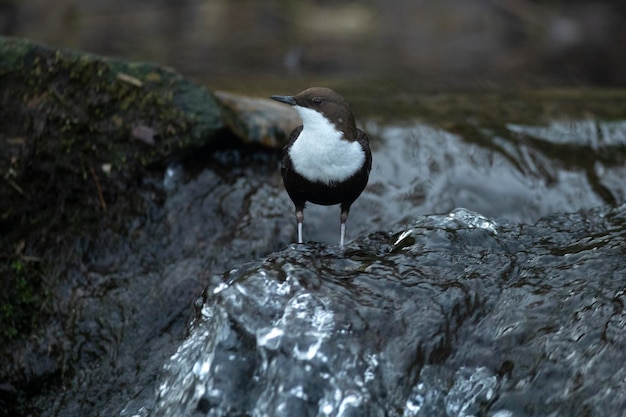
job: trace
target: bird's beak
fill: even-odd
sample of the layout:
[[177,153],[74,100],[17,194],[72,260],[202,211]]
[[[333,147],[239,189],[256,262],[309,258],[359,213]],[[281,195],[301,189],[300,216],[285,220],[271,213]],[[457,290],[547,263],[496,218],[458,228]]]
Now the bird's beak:
[[284,96],[272,95],[270,98],[274,100],[288,104],[293,106],[296,105],[296,102],[292,96]]

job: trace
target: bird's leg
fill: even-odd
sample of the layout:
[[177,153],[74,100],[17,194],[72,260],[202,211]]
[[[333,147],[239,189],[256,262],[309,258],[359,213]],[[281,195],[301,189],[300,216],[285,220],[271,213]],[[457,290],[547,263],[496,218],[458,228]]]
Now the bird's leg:
[[298,232],[298,243],[303,243],[302,228],[304,218],[303,209],[297,208],[296,209],[297,230]]
[[343,207],[342,205],[340,219],[341,220],[340,239],[340,246],[344,246],[346,229],[346,222],[348,217],[349,211],[349,207]]

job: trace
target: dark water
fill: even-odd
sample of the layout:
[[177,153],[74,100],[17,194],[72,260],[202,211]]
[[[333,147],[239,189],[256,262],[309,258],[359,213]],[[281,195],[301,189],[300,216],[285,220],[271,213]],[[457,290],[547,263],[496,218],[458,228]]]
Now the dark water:
[[[343,251],[337,246],[339,215],[337,207],[308,207],[304,239],[326,243],[291,244],[295,231],[292,210],[271,156],[245,156],[233,151],[218,154],[215,166],[185,180],[185,167],[172,165],[164,180],[167,191],[162,219],[168,232],[162,237],[178,257],[169,258],[160,278],[173,281],[211,274],[188,335],[165,364],[157,383],[146,383],[124,407],[121,415],[396,416],[554,416],[621,415],[626,408],[626,338],[626,219],[624,206],[610,203],[623,200],[625,122],[581,121],[555,122],[548,126],[507,125],[508,136],[494,135],[486,145],[423,124],[364,124],[371,136],[375,161],[370,184],[353,208],[348,226],[349,244]],[[586,152],[587,158],[573,157]]]

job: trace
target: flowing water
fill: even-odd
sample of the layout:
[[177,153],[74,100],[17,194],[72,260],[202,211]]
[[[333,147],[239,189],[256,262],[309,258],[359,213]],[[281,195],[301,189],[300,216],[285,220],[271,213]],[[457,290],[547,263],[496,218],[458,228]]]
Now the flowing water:
[[[347,226],[351,243],[343,249],[338,247],[338,208],[309,206],[306,212],[304,245],[289,244],[295,232],[291,203],[283,191],[273,157],[247,157],[228,152],[215,156],[216,165],[183,182],[184,166],[171,166],[164,178],[167,194],[164,210],[173,245],[183,244],[199,259],[214,259],[212,273],[186,337],[166,363],[156,385],[148,384],[123,408],[122,416],[244,416],[553,416],[622,415],[626,407],[626,212],[623,204],[613,204],[626,196],[624,153],[626,142],[626,122],[582,121],[555,122],[547,126],[507,125],[507,135],[491,135],[489,144],[481,143],[420,123],[384,125],[372,122],[364,124],[372,139],[374,166],[368,188],[354,206]],[[178,269],[177,265],[188,264],[188,259],[170,259],[171,280],[207,272],[207,268]],[[201,221],[213,212],[226,227],[214,231],[215,223]],[[262,248],[278,248],[268,256],[261,256]],[[228,256],[248,262],[223,262]]]

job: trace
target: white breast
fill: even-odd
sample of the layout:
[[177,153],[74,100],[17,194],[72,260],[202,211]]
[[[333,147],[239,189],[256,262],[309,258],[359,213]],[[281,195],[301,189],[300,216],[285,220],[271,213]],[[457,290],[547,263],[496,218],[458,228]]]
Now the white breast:
[[347,179],[355,173],[362,167],[366,157],[365,153],[358,142],[341,139],[342,133],[319,112],[299,106],[294,106],[303,121],[303,129],[297,139],[288,151],[296,171],[308,180],[326,183],[340,182]]

